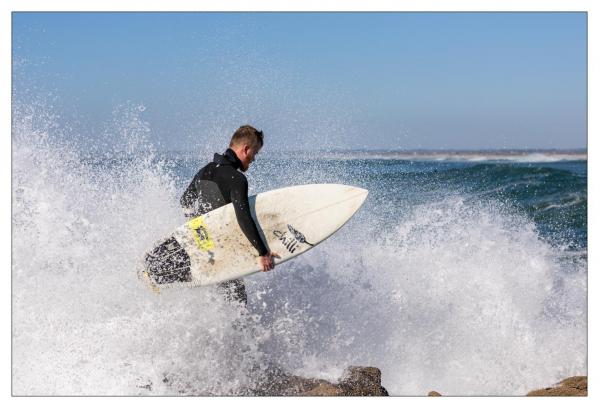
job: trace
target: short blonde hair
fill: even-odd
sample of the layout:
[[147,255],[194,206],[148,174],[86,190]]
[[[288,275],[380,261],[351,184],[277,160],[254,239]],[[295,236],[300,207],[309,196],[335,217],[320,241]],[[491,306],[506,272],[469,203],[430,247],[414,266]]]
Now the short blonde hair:
[[229,147],[233,147],[238,145],[242,143],[246,143],[250,146],[255,149],[260,149],[263,145],[263,132],[258,130],[253,127],[249,125],[243,125],[236,130],[231,139]]

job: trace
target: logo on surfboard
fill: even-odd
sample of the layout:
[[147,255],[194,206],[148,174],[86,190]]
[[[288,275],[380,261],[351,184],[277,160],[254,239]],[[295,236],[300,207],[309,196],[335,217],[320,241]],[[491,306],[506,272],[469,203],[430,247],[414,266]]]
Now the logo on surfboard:
[[204,221],[202,217],[196,217],[187,223],[188,228],[191,232],[197,247],[202,250],[208,251],[214,248],[214,243],[211,238],[205,225]]
[[272,233],[282,242],[285,247],[290,253],[294,253],[298,249],[299,245],[304,243],[312,247],[315,245],[308,242],[303,234],[289,224],[287,226],[289,232],[291,236],[288,235],[287,231],[283,232],[276,230]]

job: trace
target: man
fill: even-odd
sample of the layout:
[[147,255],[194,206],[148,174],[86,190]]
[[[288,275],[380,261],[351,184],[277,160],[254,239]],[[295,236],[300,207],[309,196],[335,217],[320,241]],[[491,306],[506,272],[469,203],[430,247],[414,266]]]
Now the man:
[[[198,171],[183,194],[180,201],[187,217],[195,217],[230,203],[233,205],[239,226],[247,238],[257,251],[261,268],[265,272],[274,269],[273,257],[278,257],[276,253],[270,252],[260,236],[258,229],[251,215],[248,199],[248,182],[243,172],[246,172],[263,145],[263,133],[251,126],[245,125],[236,130],[231,139],[229,147],[223,155],[215,154],[213,161]],[[247,295],[241,278],[219,284],[219,288],[228,300],[235,300],[247,305]]]

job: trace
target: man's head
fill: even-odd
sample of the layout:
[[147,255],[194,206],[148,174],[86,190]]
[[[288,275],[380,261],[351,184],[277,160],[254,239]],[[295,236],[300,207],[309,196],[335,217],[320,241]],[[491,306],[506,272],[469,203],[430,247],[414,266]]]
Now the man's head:
[[247,171],[250,165],[254,160],[257,153],[259,152],[263,145],[263,135],[262,131],[259,131],[253,127],[245,124],[235,131],[231,139],[229,147],[236,153],[242,164],[242,171]]

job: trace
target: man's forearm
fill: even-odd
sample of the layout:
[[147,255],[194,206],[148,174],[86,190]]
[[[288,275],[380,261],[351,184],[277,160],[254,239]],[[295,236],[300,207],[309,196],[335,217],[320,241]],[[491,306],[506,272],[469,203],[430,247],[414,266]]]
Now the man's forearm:
[[238,206],[234,205],[238,223],[242,231],[246,237],[255,248],[260,256],[265,256],[268,252],[268,250],[260,235],[257,227],[253,219],[249,210],[241,209]]

